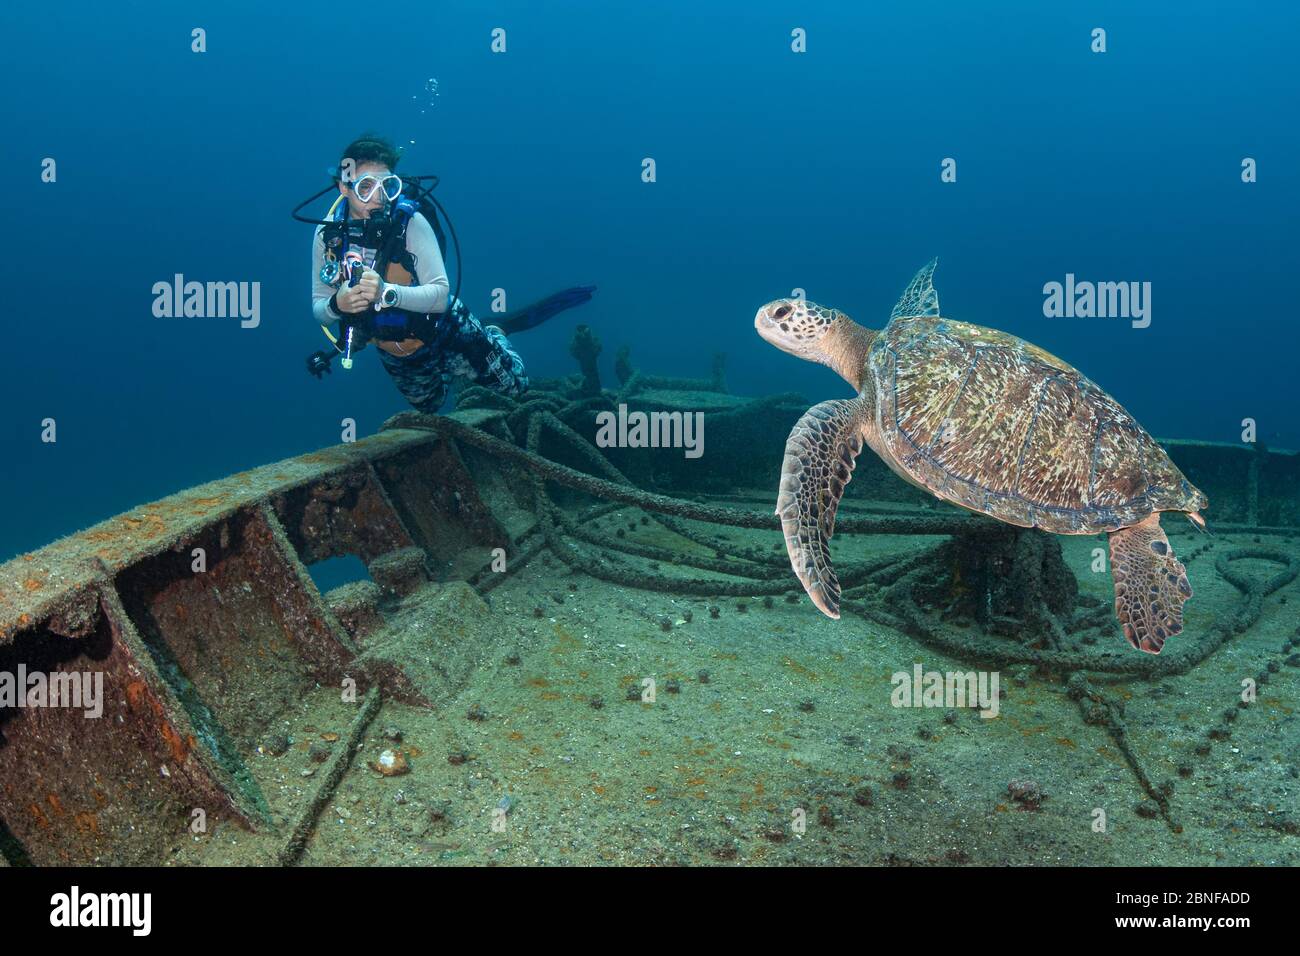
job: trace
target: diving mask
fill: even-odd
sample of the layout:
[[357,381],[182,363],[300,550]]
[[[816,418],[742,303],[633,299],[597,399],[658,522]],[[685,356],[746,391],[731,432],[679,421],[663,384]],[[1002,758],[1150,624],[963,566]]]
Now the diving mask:
[[377,192],[382,191],[384,198],[391,203],[402,193],[403,183],[400,177],[394,174],[390,174],[381,177],[371,174],[366,174],[349,184],[359,201],[366,203],[370,202]]

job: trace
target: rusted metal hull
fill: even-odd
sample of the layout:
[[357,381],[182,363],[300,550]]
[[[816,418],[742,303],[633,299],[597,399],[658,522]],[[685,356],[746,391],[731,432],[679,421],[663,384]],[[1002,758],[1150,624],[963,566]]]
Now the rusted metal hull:
[[[506,536],[483,504],[456,448],[428,431],[395,430],[221,479],[133,510],[0,566],[0,674],[26,674],[20,706],[0,706],[0,857],[11,864],[130,864],[154,862],[200,818],[208,828],[221,818],[258,830],[275,826],[246,762],[278,715],[318,685],[358,695],[379,684],[385,694],[422,702],[399,670],[358,665],[359,647],[314,585],[305,565],[340,555],[355,555],[367,564],[378,586],[400,595],[427,579],[429,566],[472,545],[503,545]],[[101,713],[90,717],[84,707],[51,706],[51,694],[30,697],[33,673],[70,683],[74,677],[102,681]]]
[[[277,836],[286,849],[266,862],[292,860],[313,815],[271,811],[252,758],[294,705],[313,693],[351,693],[359,715],[378,695],[424,706],[463,675],[449,661],[458,647],[474,643],[462,625],[487,609],[463,583],[422,604],[443,643],[419,654],[433,663],[423,673],[389,645],[403,618],[389,610],[436,577],[471,579],[487,548],[508,545],[508,536],[483,500],[486,495],[517,539],[531,523],[531,487],[512,466],[462,436],[463,450],[439,432],[399,418],[373,437],[245,472],[146,505],[0,565],[0,673],[95,674],[102,682],[102,712],[90,718],[74,707],[0,705],[0,864],[158,864],[202,818],[209,832],[219,822]],[[1193,442],[1170,442],[1171,456],[1217,505],[1206,517],[1223,529],[1294,534],[1298,456]],[[347,554],[365,563],[371,578],[321,595],[306,566]],[[769,401],[743,420],[754,447],[772,447],[774,472],[789,422]],[[881,491],[880,500],[913,493],[871,455],[861,461],[855,487]],[[505,432],[502,413],[480,410],[450,415],[465,425]],[[731,461],[729,474],[755,475],[769,469],[739,462],[725,445],[719,458]],[[329,794],[323,785],[307,807],[317,807]],[[347,770],[344,752],[333,771]]]

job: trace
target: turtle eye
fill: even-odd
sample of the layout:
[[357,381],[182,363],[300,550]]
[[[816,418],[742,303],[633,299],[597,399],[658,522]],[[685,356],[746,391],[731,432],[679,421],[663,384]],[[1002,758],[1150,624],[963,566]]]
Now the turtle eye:
[[791,307],[788,305],[783,305],[774,313],[774,317],[781,320],[791,313]]

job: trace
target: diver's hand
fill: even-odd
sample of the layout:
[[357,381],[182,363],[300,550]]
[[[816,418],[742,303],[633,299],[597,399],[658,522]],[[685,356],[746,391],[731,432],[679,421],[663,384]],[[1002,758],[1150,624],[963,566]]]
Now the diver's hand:
[[335,298],[339,311],[346,314],[355,314],[363,311],[370,307],[377,298],[380,280],[377,272],[367,269],[358,283],[354,286],[342,285],[336,293]]
[[344,314],[354,314],[364,311],[369,305],[360,291],[360,283],[357,287],[341,286],[335,294],[335,303],[338,311]]
[[381,282],[379,274],[374,270],[367,268],[363,273],[362,277],[355,288],[359,291],[364,298],[367,305],[372,305],[379,297]]

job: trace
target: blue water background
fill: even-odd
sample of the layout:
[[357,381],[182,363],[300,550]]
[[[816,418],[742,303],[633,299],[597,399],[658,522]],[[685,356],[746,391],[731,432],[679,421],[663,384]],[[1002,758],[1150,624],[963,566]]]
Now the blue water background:
[[[1296,4],[609,3],[278,4],[221,2],[14,5],[0,37],[8,256],[0,402],[0,560],[187,486],[337,442],[345,416],[367,435],[404,404],[370,352],[322,383],[307,377],[302,359],[324,343],[309,313],[309,229],[288,218],[292,205],[326,183],[323,170],[358,131],[376,129],[405,147],[402,172],[435,172],[465,250],[463,298],[486,315],[492,288],[506,288],[512,307],[567,284],[598,283],[595,302],[517,340],[534,377],[571,373],[567,344],[578,321],[596,329],[609,382],[618,345],[651,373],[707,376],[711,352],[726,351],[730,388],[748,394],[798,389],[814,401],[848,394],[833,373],[777,352],[753,334],[754,308],[795,288],[878,328],[914,270],[935,254],[943,313],[1024,336],[1073,363],[1118,398],[1154,435],[1236,442],[1248,416],[1271,445],[1300,448],[1296,395],[1299,72],[1293,67],[1300,13]],[[179,272],[189,280],[261,282],[261,327],[242,330],[235,319],[155,319],[151,287]],[[1042,286],[1069,273],[1088,280],[1152,282],[1152,322],[1044,318]],[[1259,182],[1241,183],[1242,158],[1258,160]],[[1092,28],[1106,28],[1108,52],[1090,52]],[[207,30],[207,53],[190,52],[192,28]],[[957,183],[939,181],[944,157],[957,159]],[[57,183],[40,182],[43,158],[57,159]],[[807,54],[790,51],[794,27],[807,30]],[[490,52],[494,27],[507,30],[507,53]],[[44,418],[57,420],[57,443],[39,441]],[[656,159],[657,183],[641,182],[642,158]]]

